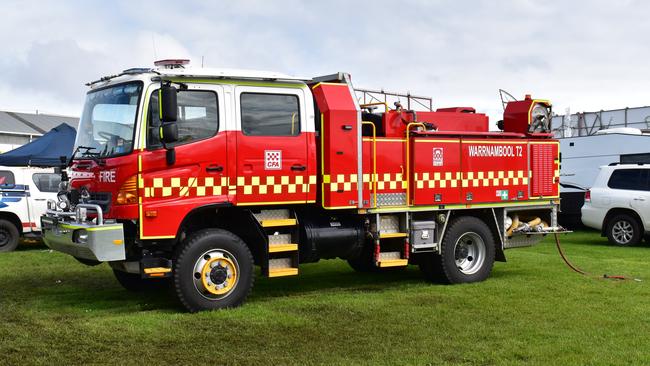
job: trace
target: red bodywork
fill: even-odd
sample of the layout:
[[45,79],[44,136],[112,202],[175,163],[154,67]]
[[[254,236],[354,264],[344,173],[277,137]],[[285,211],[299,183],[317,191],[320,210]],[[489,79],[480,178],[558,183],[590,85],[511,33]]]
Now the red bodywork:
[[[98,161],[82,160],[73,165],[73,188],[85,186],[95,195],[110,194],[110,208],[104,217],[127,220],[139,220],[139,238],[144,239],[175,238],[184,218],[195,208],[213,205],[264,206],[281,204],[316,205],[329,209],[373,209],[379,206],[397,209],[413,206],[440,208],[492,205],[558,197],[559,161],[559,143],[543,134],[526,135],[531,100],[516,103],[505,120],[505,132],[488,132],[488,117],[468,107],[440,109],[434,112],[389,111],[381,116],[382,124],[376,126],[375,136],[363,135],[359,152],[359,111],[347,84],[319,83],[311,88],[319,113],[315,121],[317,133],[304,132],[297,136],[281,137],[247,136],[238,131],[223,131],[211,138],[176,147],[176,163],[167,165],[164,149],[134,151],[128,155]],[[119,188],[133,176],[137,179],[137,203],[118,205],[116,199]],[[275,169],[268,169],[268,160],[277,156],[279,151],[282,163]],[[358,184],[362,181],[363,187],[359,203]],[[430,128],[425,131],[421,126],[423,122]],[[360,157],[362,174],[358,175]]]

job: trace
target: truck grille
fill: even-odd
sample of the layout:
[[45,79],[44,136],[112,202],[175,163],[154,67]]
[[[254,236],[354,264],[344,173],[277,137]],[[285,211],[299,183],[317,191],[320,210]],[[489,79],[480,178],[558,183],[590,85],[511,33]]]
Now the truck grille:
[[107,192],[92,192],[94,193],[90,193],[90,198],[87,202],[91,204],[96,204],[100,206],[105,214],[109,212],[111,200],[111,194]]

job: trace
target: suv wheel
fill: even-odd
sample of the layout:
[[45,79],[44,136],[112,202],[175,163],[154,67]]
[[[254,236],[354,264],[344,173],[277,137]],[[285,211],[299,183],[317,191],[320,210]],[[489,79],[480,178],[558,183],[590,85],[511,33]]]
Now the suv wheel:
[[19,233],[17,228],[14,224],[9,221],[0,218],[0,252],[9,252],[15,250],[18,245],[19,241]]
[[606,230],[607,237],[612,244],[620,246],[630,246],[638,244],[641,240],[642,234],[640,225],[634,217],[628,214],[618,214],[609,220]]

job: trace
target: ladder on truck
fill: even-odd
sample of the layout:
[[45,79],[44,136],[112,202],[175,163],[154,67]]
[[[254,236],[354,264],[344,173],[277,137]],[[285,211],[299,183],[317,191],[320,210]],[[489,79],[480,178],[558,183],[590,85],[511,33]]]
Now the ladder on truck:
[[271,209],[267,210],[262,210],[258,213],[252,213],[266,234],[268,242],[268,250],[267,255],[268,261],[268,265],[263,269],[269,277],[276,277],[297,275],[299,262],[298,251],[298,221],[293,210],[285,209]]

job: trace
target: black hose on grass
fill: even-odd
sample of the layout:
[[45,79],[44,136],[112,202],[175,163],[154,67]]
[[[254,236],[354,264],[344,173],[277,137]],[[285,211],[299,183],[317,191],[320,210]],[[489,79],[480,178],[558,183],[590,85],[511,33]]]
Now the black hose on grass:
[[620,275],[611,275],[603,274],[602,277],[594,275],[581,269],[572,263],[566,256],[561,246],[558,233],[554,233],[554,235],[556,246],[561,257],[567,266],[574,271],[580,274],[590,277],[607,279],[624,280],[633,280],[639,282],[641,281],[641,279],[635,278],[631,278],[626,276]]

